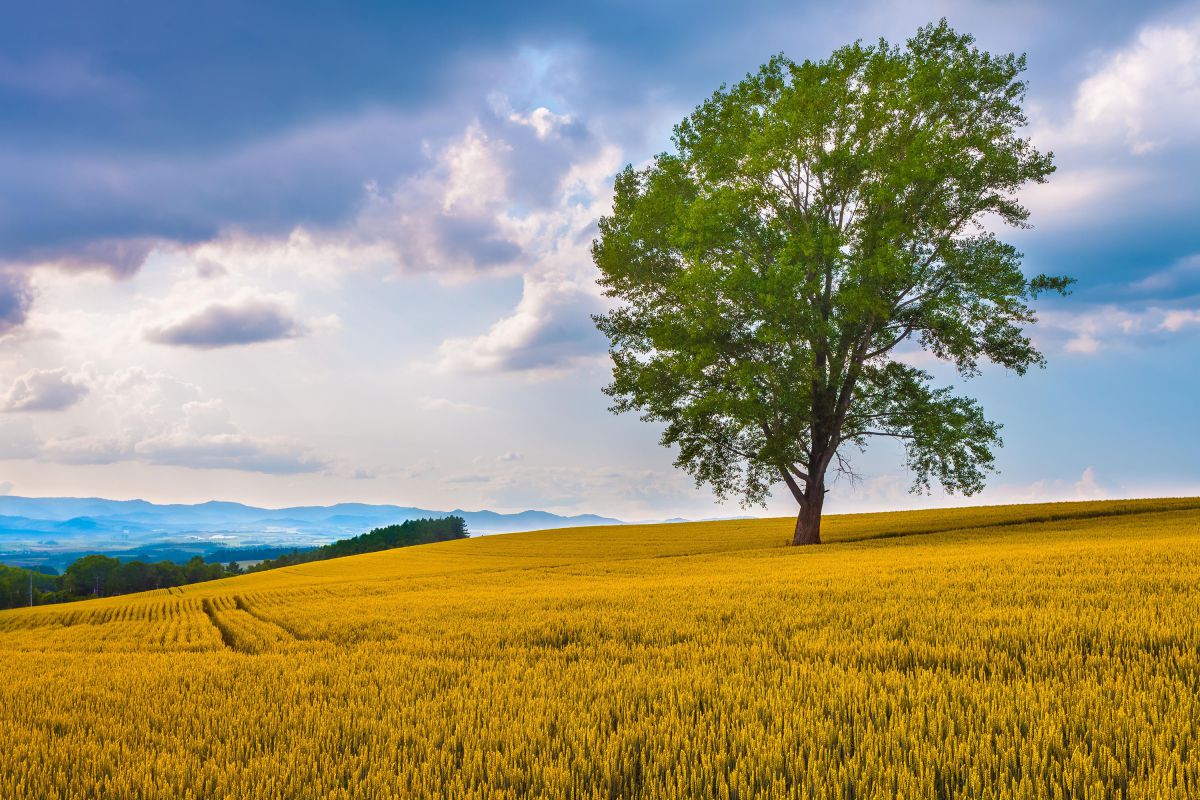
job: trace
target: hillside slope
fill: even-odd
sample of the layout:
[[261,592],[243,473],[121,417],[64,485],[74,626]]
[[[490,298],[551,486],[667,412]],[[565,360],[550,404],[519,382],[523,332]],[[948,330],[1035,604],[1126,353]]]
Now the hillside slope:
[[1195,797],[1200,790],[1200,499],[1000,507],[829,517],[822,548],[788,549],[790,519],[557,530],[430,545],[309,564],[163,592],[0,613],[0,797],[737,797]]

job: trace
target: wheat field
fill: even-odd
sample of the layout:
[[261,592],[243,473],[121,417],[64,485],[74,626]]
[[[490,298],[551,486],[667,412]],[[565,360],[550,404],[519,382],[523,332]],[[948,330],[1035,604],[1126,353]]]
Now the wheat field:
[[790,519],[543,531],[416,547],[310,564],[159,592],[0,613],[0,798],[1184,798],[1200,796],[1200,499],[1017,506],[828,517],[821,548],[789,548]]

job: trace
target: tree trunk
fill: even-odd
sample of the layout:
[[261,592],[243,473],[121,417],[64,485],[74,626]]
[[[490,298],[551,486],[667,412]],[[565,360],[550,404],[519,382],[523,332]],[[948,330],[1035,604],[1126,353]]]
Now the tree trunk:
[[821,544],[820,531],[824,493],[823,487],[818,486],[814,490],[807,492],[798,514],[792,544],[796,546]]

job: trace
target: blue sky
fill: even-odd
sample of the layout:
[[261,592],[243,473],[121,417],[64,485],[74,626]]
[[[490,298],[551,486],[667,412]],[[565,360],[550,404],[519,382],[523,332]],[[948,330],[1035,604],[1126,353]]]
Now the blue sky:
[[[855,38],[900,40],[941,15],[992,50],[1028,53],[1030,137],[1057,155],[1057,175],[1025,196],[1035,228],[1007,234],[1025,253],[1029,272],[1072,273],[1080,283],[1069,300],[1046,302],[1035,334],[1050,367],[1021,379],[994,369],[965,384],[939,364],[929,368],[977,397],[1006,429],[999,474],[974,502],[1200,493],[1200,357],[1200,3],[499,4],[91,3],[10,4],[0,35],[0,490],[27,495],[99,495],[182,502],[220,498],[267,504],[351,500],[451,507],[597,512],[631,519],[732,514],[674,469],[652,426],[606,412],[604,345],[587,316],[603,308],[588,252],[596,218],[607,211],[613,173],[670,147],[670,128],[719,84],[735,81],[776,52],[814,59]],[[836,485],[830,506],[842,511],[959,502],[960,498],[912,498],[898,452],[885,446],[861,457],[862,485]],[[770,511],[792,512],[782,495]]]

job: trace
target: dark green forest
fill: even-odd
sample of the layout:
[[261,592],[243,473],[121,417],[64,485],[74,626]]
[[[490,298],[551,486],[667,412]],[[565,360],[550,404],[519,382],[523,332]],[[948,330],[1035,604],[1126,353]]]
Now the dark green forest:
[[236,562],[226,564],[207,562],[199,555],[182,564],[166,561],[148,563],[136,560],[124,562],[114,557],[98,554],[84,556],[71,563],[61,574],[0,564],[0,609],[63,602],[167,588],[228,577],[248,571],[255,572],[303,563],[402,547],[467,538],[465,519],[455,516],[437,519],[419,519],[375,529],[363,534],[315,548],[294,551],[260,562],[245,570]]
[[449,516],[444,518],[410,520],[402,523],[374,529],[361,535],[312,549],[300,550],[260,562],[249,570],[255,572],[303,563],[402,547],[467,538],[466,522],[462,517]]

